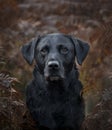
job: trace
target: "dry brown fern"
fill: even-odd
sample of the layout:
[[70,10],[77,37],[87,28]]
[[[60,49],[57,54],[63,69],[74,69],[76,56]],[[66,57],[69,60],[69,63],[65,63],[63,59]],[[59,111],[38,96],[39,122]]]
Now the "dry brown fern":
[[14,25],[14,21],[16,20],[18,13],[18,11],[17,0],[0,0],[0,17],[1,15],[0,20],[0,28],[4,27],[2,28],[4,28]]
[[97,44],[95,48],[99,48],[100,50],[100,55],[103,59],[106,55],[107,56],[112,54],[112,21],[102,24],[101,25],[101,26],[96,29],[90,38],[90,42],[93,43],[95,42],[93,41],[97,41]]
[[[94,86],[97,80],[99,82],[105,75],[105,71],[106,71],[111,68],[108,66],[111,66],[112,62],[110,61],[112,61],[111,57],[112,53],[112,21],[110,21],[110,22],[102,24],[96,29],[95,30],[93,34],[92,34],[90,38],[90,42],[92,47],[91,46],[90,54],[88,56],[87,61],[85,65],[87,69],[87,70],[91,70],[89,72],[85,72],[83,73],[87,75],[83,77],[86,77],[85,81],[87,81],[86,84],[88,87],[84,89],[88,89],[87,90],[92,88],[92,85],[94,89],[95,88]],[[92,77],[92,78],[89,77],[93,76]]]
[[11,87],[12,83],[17,82],[19,81],[15,78],[13,77],[8,76],[10,75],[9,74],[1,73],[0,74],[0,86],[3,86],[7,88]]
[[112,21],[109,21],[111,22],[101,24],[101,26],[100,26],[93,31],[95,32],[91,35],[90,39],[91,47],[90,52],[84,65],[83,66],[81,73],[81,79],[83,82],[85,87],[84,88],[84,94],[86,97],[86,103],[87,109],[89,108],[90,110],[87,110],[87,113],[91,111],[98,102],[101,99],[103,90],[107,89],[111,86],[112,86],[111,82],[112,76],[111,72],[112,68]]

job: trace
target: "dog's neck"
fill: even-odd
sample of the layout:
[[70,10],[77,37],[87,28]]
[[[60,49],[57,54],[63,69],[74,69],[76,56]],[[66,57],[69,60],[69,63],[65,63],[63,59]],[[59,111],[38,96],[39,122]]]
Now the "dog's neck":
[[78,81],[79,74],[78,73],[78,69],[76,67],[72,68],[72,69],[65,77],[65,79],[59,81],[52,83],[54,82],[50,82],[46,81],[43,75],[40,71],[38,67],[39,66],[35,66],[33,73],[34,77],[34,79],[41,88],[41,84],[44,84],[45,82],[45,86],[49,86],[47,87],[52,90],[52,89],[57,88],[55,89],[65,90],[69,88],[69,86],[75,84],[76,81]]

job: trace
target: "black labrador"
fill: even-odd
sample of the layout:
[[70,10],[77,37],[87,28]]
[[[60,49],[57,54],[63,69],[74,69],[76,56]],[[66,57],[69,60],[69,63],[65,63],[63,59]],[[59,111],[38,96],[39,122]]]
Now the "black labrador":
[[86,43],[80,40],[69,35],[67,35],[59,33],[56,33],[52,34],[48,34],[44,36],[38,37],[22,47],[22,52],[23,56],[28,63],[31,64],[35,58],[36,65],[33,72],[34,77],[27,87],[26,94],[26,102],[29,110],[33,118],[37,123],[38,128],[42,129],[59,130],[63,130],[61,129],[68,130],[79,130],[81,125],[84,118],[84,104],[83,99],[81,94],[82,86],[81,82],[78,79],[78,71],[76,67],[75,61],[75,57],[76,58],[79,65],[81,65],[85,58],[87,54],[89,49],[89,45]]

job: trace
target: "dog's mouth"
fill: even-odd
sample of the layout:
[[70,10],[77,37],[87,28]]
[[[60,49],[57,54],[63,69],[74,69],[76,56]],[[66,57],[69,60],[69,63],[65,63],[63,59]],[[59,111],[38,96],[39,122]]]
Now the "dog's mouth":
[[60,81],[64,79],[64,77],[56,76],[49,76],[44,78],[46,79],[46,80],[50,82],[56,82]]
[[61,78],[57,77],[50,77],[49,80],[52,81],[57,81]]

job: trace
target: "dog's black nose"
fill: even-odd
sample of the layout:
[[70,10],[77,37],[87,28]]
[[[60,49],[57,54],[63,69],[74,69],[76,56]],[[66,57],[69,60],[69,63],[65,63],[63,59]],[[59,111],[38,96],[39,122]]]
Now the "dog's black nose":
[[59,67],[59,62],[57,61],[49,61],[48,64],[49,69],[58,69]]

